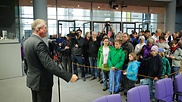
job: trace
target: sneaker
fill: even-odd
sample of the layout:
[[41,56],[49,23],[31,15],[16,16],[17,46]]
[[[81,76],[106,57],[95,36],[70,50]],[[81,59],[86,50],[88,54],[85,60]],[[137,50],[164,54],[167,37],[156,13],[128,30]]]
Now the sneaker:
[[124,95],[127,96],[127,92],[124,92]]
[[83,76],[82,81],[85,82],[86,80],[85,76],[84,78]]
[[103,82],[103,80],[101,80],[100,83],[101,85]]
[[104,88],[103,91],[105,91],[109,88]]
[[101,80],[101,78],[97,78],[97,81],[100,82]]
[[93,80],[97,78],[96,77],[93,77],[89,80]]
[[118,94],[120,92],[114,92],[114,94]]

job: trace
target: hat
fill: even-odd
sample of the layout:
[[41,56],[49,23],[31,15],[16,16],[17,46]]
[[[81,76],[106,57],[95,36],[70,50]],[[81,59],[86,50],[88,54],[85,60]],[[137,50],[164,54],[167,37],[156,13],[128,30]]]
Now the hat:
[[139,39],[144,39],[145,41],[145,37],[144,36],[140,36]]
[[164,49],[162,48],[158,48],[158,52],[164,52]]
[[152,46],[151,51],[154,50],[152,51],[158,52],[158,47],[156,46]]

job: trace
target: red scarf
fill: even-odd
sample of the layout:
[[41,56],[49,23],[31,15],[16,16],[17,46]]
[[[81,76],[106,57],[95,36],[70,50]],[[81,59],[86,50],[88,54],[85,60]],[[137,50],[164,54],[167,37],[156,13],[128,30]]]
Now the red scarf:
[[174,52],[178,47],[177,45],[176,47],[172,47],[170,48],[171,50],[171,54],[175,53]]

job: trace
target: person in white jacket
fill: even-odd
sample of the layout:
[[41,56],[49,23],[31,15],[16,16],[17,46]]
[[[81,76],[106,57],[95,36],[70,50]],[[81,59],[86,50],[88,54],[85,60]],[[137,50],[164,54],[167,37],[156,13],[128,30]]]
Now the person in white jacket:
[[143,36],[141,36],[139,37],[140,43],[135,46],[135,51],[133,51],[137,54],[139,54],[143,46],[146,45],[145,42],[145,37]]

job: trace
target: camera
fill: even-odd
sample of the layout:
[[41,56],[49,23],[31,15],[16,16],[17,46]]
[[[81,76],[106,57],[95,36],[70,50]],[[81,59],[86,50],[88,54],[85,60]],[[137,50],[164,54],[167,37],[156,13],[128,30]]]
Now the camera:
[[106,21],[105,26],[111,26],[109,22],[107,22]]

